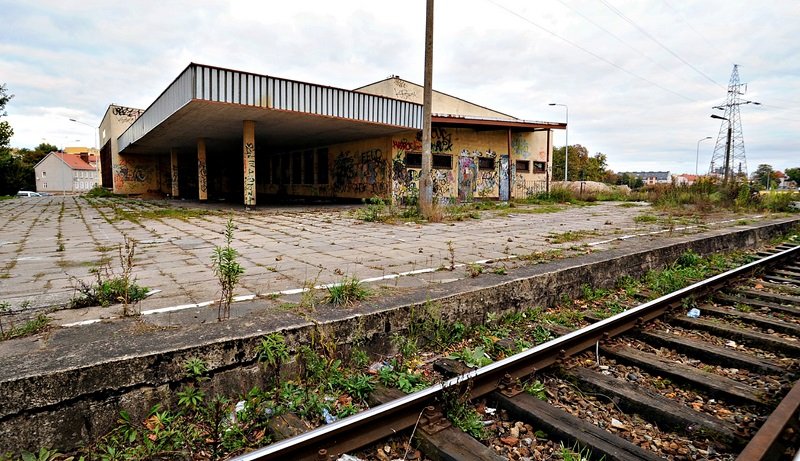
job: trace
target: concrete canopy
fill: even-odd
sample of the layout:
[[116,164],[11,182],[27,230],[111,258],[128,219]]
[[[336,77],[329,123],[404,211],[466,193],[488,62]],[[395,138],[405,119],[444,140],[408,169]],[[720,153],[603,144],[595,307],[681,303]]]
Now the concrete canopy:
[[241,144],[243,120],[256,121],[256,143],[269,149],[291,149],[325,145],[365,138],[378,137],[421,128],[421,106],[413,103],[357,92],[194,64],[190,65],[119,138],[119,149],[121,154],[163,154],[172,149],[194,149],[198,138],[205,138],[209,144]]

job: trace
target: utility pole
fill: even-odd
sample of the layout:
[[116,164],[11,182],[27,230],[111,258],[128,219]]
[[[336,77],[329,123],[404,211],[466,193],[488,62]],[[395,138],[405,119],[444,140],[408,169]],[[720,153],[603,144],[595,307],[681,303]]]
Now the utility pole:
[[421,215],[425,218],[430,218],[433,213],[433,196],[431,172],[432,163],[431,142],[432,87],[433,36],[433,30],[434,0],[426,0],[426,19],[424,73],[422,145],[423,150],[419,183],[419,206]]

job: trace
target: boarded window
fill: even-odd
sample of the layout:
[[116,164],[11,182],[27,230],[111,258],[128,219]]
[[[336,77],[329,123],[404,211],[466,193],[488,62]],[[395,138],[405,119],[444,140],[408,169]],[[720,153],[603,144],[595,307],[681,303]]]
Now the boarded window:
[[478,160],[479,170],[494,170],[495,168],[495,160],[494,158],[484,157],[479,157]]
[[329,181],[328,149],[326,147],[322,149],[318,149],[316,153],[317,155],[317,184],[323,184],[327,185]]
[[303,171],[303,184],[314,184],[314,154],[313,150],[307,150],[303,152],[303,163],[302,167]]
[[407,153],[405,156],[405,168],[421,168],[422,160],[422,154],[418,153]]
[[432,155],[432,168],[439,169],[452,169],[452,155]]
[[521,173],[526,173],[530,172],[530,161],[524,160],[517,160],[515,163],[516,172]]
[[533,172],[536,173],[544,173],[546,169],[546,164],[547,163],[543,162],[534,161],[533,164]]
[[[452,169],[452,155],[446,155],[434,154],[432,157],[432,168],[437,169]],[[405,156],[405,168],[422,168],[422,154],[418,153],[407,153]]]

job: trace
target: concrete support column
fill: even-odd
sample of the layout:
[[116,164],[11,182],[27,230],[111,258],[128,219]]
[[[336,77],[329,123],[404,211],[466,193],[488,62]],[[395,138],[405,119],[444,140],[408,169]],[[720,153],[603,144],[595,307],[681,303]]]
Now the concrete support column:
[[178,157],[178,153],[177,149],[171,149],[170,153],[171,159],[171,194],[173,198],[179,197],[179,180]]
[[254,208],[256,204],[256,187],[255,146],[255,121],[245,120],[243,123],[243,155],[244,177],[244,204],[246,209]]
[[197,143],[198,180],[198,196],[200,201],[205,201],[208,199],[207,184],[207,174],[206,151],[205,138],[198,138]]

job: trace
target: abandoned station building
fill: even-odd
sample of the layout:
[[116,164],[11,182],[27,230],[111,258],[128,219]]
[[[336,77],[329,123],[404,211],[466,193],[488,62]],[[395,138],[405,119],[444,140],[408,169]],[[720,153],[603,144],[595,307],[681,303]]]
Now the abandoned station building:
[[[101,142],[100,165],[102,185],[120,194],[169,196],[192,199],[242,201],[247,208],[272,198],[330,198],[353,199],[380,197],[402,204],[412,202],[417,196],[418,177],[421,169],[422,87],[394,76],[353,91],[191,63],[146,110],[110,105],[98,129]],[[549,182],[554,129],[566,129],[565,123],[526,121],[435,91],[432,102],[432,172],[435,196],[441,201],[467,201],[481,197],[505,200],[547,190]]]

